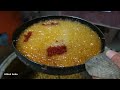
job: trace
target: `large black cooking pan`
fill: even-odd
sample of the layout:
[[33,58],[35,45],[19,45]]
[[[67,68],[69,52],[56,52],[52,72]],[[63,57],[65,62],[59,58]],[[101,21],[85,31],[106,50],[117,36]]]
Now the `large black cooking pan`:
[[100,31],[101,30],[89,22],[83,19],[77,17],[69,16],[47,16],[43,17],[37,18],[27,22],[22,25],[13,33],[12,44],[15,52],[19,59],[24,63],[32,68],[37,71],[43,72],[49,74],[63,75],[72,74],[84,71],[85,69],[85,64],[75,66],[67,67],[56,67],[50,66],[39,64],[30,60],[20,53],[16,48],[16,44],[17,40],[22,32],[27,28],[35,23],[46,20],[53,19],[61,19],[65,20],[66,19],[74,21],[77,21],[88,26],[98,34],[101,39],[102,44],[101,53],[104,51],[105,41],[103,33]]

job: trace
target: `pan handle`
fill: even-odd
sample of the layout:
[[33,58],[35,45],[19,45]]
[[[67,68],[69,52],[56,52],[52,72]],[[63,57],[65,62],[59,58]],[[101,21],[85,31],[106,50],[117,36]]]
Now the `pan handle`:
[[14,59],[18,56],[14,53],[16,52],[13,52],[1,63],[0,68],[0,79],[1,79],[4,73],[4,72],[6,69],[10,64],[13,60],[16,60]]

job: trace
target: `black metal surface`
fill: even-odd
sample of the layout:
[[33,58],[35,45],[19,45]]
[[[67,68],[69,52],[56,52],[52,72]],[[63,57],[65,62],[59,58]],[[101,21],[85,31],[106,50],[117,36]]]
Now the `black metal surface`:
[[37,18],[33,20],[27,22],[22,25],[14,32],[12,40],[12,45],[15,52],[20,60],[24,63],[29,66],[33,69],[37,71],[43,72],[49,74],[59,75],[63,75],[72,74],[80,72],[85,71],[85,64],[81,65],[74,66],[70,67],[58,67],[48,66],[40,64],[37,63],[30,60],[20,53],[16,48],[16,44],[17,40],[22,32],[28,27],[34,24],[35,23],[46,20],[55,19],[61,19],[65,20],[66,19],[74,21],[77,21],[86,25],[93,29],[99,36],[101,39],[102,45],[101,52],[105,51],[104,50],[105,44],[105,39],[103,34],[100,29],[95,26],[87,21],[77,17],[69,16],[47,16],[45,17]]
[[85,71],[73,74],[67,75],[51,75],[40,72],[38,72],[34,70],[33,70],[22,62],[22,61],[17,58],[15,58],[8,66],[5,70],[4,73],[17,73],[19,75],[5,75],[3,74],[2,78],[0,79],[92,79],[92,77],[87,73],[89,72]]

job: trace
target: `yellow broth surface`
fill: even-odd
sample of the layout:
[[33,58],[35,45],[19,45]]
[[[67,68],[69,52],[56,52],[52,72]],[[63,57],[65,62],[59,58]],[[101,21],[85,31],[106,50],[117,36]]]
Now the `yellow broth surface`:
[[[87,26],[76,21],[64,20],[54,19],[56,20],[48,20],[33,24],[33,25],[29,27],[22,33],[17,41],[16,47],[24,56],[28,58],[32,61],[36,62],[40,64],[44,64],[49,66],[66,67],[78,65],[83,64],[89,60],[91,58],[101,52],[101,41],[99,37],[96,32],[95,32],[90,28]],[[62,50],[63,49],[65,50]]]

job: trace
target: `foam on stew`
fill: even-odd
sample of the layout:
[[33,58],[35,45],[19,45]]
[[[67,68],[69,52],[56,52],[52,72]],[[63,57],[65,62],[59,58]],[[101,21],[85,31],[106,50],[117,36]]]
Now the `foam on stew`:
[[44,64],[49,66],[66,67],[78,65],[83,64],[89,60],[91,58],[101,52],[101,42],[100,38],[97,34],[96,32],[95,32],[89,27],[76,21],[64,20],[55,19],[53,20],[48,20],[33,24],[33,25],[29,27],[22,33],[17,41],[16,47],[23,55],[31,60],[40,64]]

